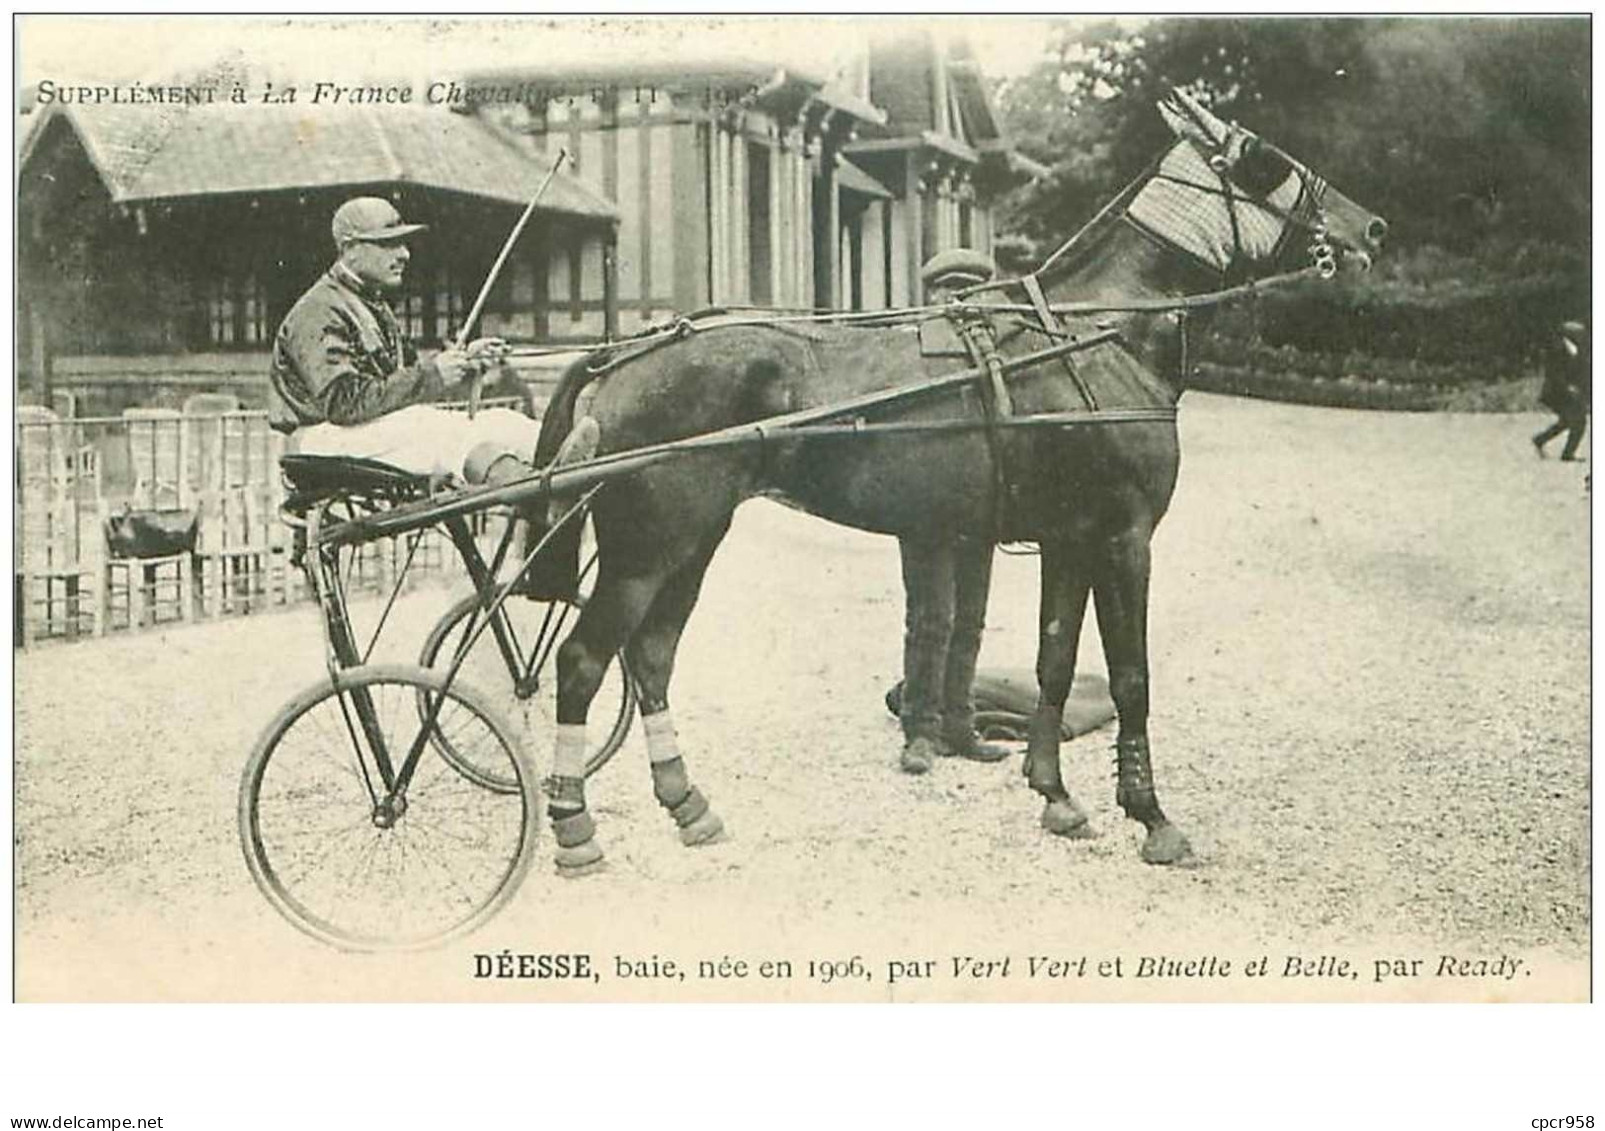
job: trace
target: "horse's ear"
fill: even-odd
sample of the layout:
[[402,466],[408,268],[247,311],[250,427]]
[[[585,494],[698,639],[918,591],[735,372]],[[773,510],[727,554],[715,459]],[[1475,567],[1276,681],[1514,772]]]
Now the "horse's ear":
[[1173,100],[1167,98],[1156,103],[1157,108],[1166,124],[1180,138],[1195,137],[1198,131],[1186,115]]
[[1169,97],[1158,104],[1160,112],[1174,133],[1181,137],[1189,138],[1210,149],[1217,149],[1226,142],[1230,131],[1224,123],[1198,101],[1179,88],[1172,88]]

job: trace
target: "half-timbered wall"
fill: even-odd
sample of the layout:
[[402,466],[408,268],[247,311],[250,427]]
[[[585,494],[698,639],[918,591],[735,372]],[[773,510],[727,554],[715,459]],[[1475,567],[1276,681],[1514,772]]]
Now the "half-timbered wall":
[[[700,280],[700,256],[683,241],[706,227],[697,127],[663,90],[617,87],[595,93],[553,98],[541,105],[481,111],[504,116],[511,126],[533,134],[538,145],[550,152],[564,146],[575,163],[570,172],[615,203],[619,212],[616,259],[620,332],[627,334],[705,301],[706,283]],[[550,249],[547,272],[552,337],[601,339],[604,329],[602,245],[572,241]]]

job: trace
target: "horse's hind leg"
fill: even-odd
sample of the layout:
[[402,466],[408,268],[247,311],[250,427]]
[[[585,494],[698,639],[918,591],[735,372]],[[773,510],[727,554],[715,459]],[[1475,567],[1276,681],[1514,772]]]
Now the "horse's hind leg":
[[557,843],[556,862],[560,875],[579,876],[600,867],[604,855],[595,838],[595,824],[586,806],[584,787],[586,724],[589,706],[605,674],[607,666],[646,615],[668,576],[667,570],[634,576],[621,575],[605,561],[594,591],[584,607],[573,629],[557,650],[557,727],[552,775],[547,783],[548,813]]
[[689,846],[709,844],[720,836],[724,826],[699,789],[691,783],[680,751],[668,701],[668,689],[680,637],[697,600],[708,565],[724,532],[722,528],[699,549],[698,553],[667,580],[629,644],[625,653],[637,685],[656,799],[675,821],[682,843]]
[[1031,721],[1024,770],[1031,788],[1045,798],[1042,827],[1057,835],[1081,838],[1093,836],[1086,814],[1070,795],[1063,783],[1060,761],[1063,709],[1073,682],[1078,647],[1091,581],[1089,569],[1079,548],[1065,543],[1042,544],[1038,662],[1039,701]]
[[1147,833],[1141,856],[1149,863],[1167,864],[1181,861],[1192,852],[1186,836],[1166,818],[1157,800],[1146,728],[1149,705],[1149,679],[1146,632],[1151,561],[1150,530],[1133,528],[1112,538],[1100,548],[1094,587],[1094,600],[1109,673],[1110,689],[1119,720],[1117,740],[1117,802],[1128,816],[1143,823]]

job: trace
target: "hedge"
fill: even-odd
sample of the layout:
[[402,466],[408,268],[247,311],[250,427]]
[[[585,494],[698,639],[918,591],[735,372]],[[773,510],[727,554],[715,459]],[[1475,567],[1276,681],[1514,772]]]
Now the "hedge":
[[1336,378],[1288,369],[1252,369],[1201,361],[1190,369],[1187,387],[1212,392],[1318,406],[1395,411],[1515,412],[1539,410],[1537,378],[1469,385],[1397,384],[1352,374]]
[[1302,367],[1335,378],[1357,366],[1396,382],[1460,384],[1508,380],[1530,370],[1542,339],[1562,319],[1588,312],[1591,280],[1578,272],[1552,272],[1542,275],[1477,283],[1448,278],[1429,283],[1407,283],[1385,280],[1302,284],[1268,292],[1215,313],[1198,339],[1200,357],[1237,364],[1247,363],[1277,365],[1287,362],[1274,351],[1281,347],[1324,359]]
[[1196,321],[1188,343],[1193,362],[1189,386],[1219,392],[1327,406],[1400,410],[1517,411],[1536,409],[1540,344],[1562,318],[1588,316],[1592,275],[1574,249],[1517,248],[1507,263],[1479,262],[1423,246],[1390,264],[1391,277],[1380,273],[1330,282],[1311,281],[1268,291],[1219,309]]

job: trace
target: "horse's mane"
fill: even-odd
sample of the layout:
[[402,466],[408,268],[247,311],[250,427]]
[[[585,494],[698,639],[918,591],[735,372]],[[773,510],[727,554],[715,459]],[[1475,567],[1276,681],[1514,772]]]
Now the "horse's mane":
[[1101,207],[1090,220],[1061,244],[1033,273],[1045,284],[1075,269],[1096,252],[1100,240],[1126,216],[1126,212],[1132,202],[1150,182],[1172,152],[1186,142],[1178,140],[1169,145],[1117,194]]

